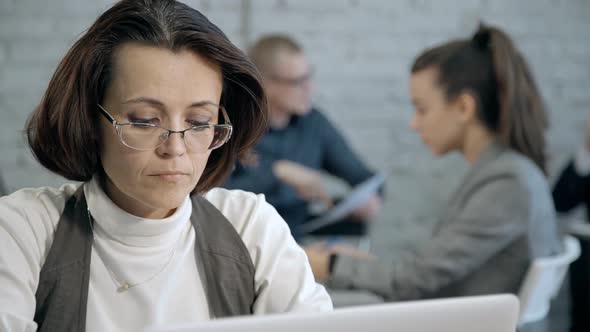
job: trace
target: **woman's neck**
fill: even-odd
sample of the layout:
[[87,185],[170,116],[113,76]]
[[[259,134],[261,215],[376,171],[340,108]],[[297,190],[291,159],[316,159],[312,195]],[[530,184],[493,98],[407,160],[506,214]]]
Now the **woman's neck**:
[[464,156],[467,161],[473,166],[480,157],[484,150],[485,150],[493,143],[495,139],[493,135],[486,129],[480,126],[473,128],[466,133],[466,136],[461,149]]
[[102,175],[99,182],[103,190],[107,196],[113,203],[126,212],[137,217],[148,219],[163,219],[172,215],[175,211],[175,209],[169,210],[164,210],[155,208],[142,203],[121,191],[106,175]]

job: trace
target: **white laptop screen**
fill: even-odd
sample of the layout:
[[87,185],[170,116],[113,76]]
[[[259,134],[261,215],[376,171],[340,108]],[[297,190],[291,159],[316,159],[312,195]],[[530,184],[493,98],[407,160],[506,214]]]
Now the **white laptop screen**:
[[486,332],[515,332],[517,323],[519,307],[518,299],[513,295],[496,295],[395,303],[364,306],[339,309],[329,313],[315,314],[279,314],[275,315],[242,317],[208,321],[181,326],[155,327],[149,328],[145,332],[244,332],[248,331],[265,332],[310,332],[314,331],[363,332],[393,331],[398,332],[465,332],[469,331]]

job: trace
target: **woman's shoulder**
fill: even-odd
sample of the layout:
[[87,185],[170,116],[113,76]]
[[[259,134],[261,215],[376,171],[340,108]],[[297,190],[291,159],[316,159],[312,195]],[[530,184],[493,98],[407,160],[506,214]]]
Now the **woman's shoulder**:
[[542,187],[548,187],[548,182],[546,177],[542,170],[530,159],[518,152],[511,150],[507,150],[498,157],[491,167],[493,169],[498,173],[504,174],[511,177],[516,181],[525,186]]
[[25,213],[44,212],[53,212],[50,210],[56,210],[60,213],[65,205],[65,201],[75,192],[79,185],[75,184],[65,184],[58,188],[52,187],[26,188],[18,190],[7,196],[0,197],[0,209],[5,210],[19,210]]
[[8,236],[12,240],[18,242],[21,248],[27,248],[35,252],[38,259],[42,259],[53,240],[53,236],[67,199],[73,194],[79,185],[75,184],[67,184],[57,188],[51,187],[27,188],[19,190],[9,195],[0,198],[0,236]]
[[247,213],[247,212],[257,208],[257,205],[265,202],[264,195],[237,189],[213,188],[202,196],[206,199],[227,216],[230,216],[236,213]]
[[504,198],[524,200],[532,200],[534,195],[545,202],[550,195],[550,190],[548,181],[545,175],[534,162],[525,156],[515,151],[505,148],[498,148],[493,151],[493,154],[488,153],[470,172],[465,178],[462,184],[459,192],[463,198],[468,199],[476,192],[501,192]]
[[502,191],[504,197],[516,200],[524,200],[536,206],[547,206],[548,211],[552,207],[551,196],[551,192],[547,177],[539,167],[529,158],[516,151],[506,149],[495,158],[487,164],[483,166],[479,173],[477,181],[474,181],[473,186],[481,189],[486,188],[493,184],[497,189]]
[[202,196],[215,206],[232,224],[237,231],[242,237],[254,229],[261,232],[274,231],[287,227],[285,221],[281,218],[272,205],[266,202],[264,194],[257,194],[241,190],[230,190],[222,188],[214,188],[209,191]]

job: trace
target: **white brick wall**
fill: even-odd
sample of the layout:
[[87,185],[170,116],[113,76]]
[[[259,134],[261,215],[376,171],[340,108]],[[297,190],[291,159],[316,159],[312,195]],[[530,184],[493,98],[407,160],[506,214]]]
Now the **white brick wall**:
[[[417,223],[428,226],[466,168],[464,163],[457,155],[436,160],[407,127],[412,111],[407,96],[408,67],[418,52],[434,43],[471,34],[480,18],[499,25],[511,34],[529,61],[551,112],[552,126],[549,134],[552,157],[551,170],[553,175],[577,146],[582,134],[585,119],[590,113],[590,15],[590,1],[586,0],[361,0],[191,0],[186,3],[203,11],[213,22],[217,23],[238,46],[244,47],[264,33],[287,32],[299,39],[306,49],[316,69],[316,102],[346,134],[351,142],[375,168],[389,173],[389,183],[385,210],[376,227],[388,234],[414,234],[395,241],[387,241],[390,248],[409,245],[428,234],[428,227],[412,227]],[[22,139],[22,128],[27,115],[38,101],[59,59],[75,39],[112,1],[80,0],[55,0],[48,2],[32,0],[0,0],[0,151],[2,155],[0,167],[9,188],[62,183],[60,179],[43,171],[32,160]],[[376,239],[378,245],[386,245],[386,237]]]

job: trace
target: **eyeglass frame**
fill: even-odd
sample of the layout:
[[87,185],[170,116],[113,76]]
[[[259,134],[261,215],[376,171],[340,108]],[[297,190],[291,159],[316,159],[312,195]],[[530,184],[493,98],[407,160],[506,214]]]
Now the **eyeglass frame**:
[[270,80],[274,81],[277,83],[287,85],[291,87],[300,87],[312,80],[315,73],[313,66],[304,74],[300,76],[295,78],[291,78],[281,77],[280,75],[272,74],[269,75]]
[[[130,148],[141,151],[148,151],[154,149],[156,149],[166,142],[172,134],[177,133],[181,134],[185,146],[189,147],[185,139],[185,132],[196,129],[213,127],[215,128],[229,128],[229,133],[226,139],[217,147],[213,149],[208,148],[206,151],[217,149],[225,144],[231,138],[233,131],[233,127],[225,109],[223,106],[210,102],[206,102],[207,105],[211,105],[216,107],[221,111],[225,124],[211,124],[194,126],[181,130],[173,130],[154,124],[149,123],[127,122],[118,122],[101,104],[97,104],[101,113],[110,123],[116,131],[121,143]],[[123,139],[121,125],[137,125],[145,127],[159,128],[167,131],[166,139],[162,140],[157,146],[146,149],[142,149],[128,145]]]

